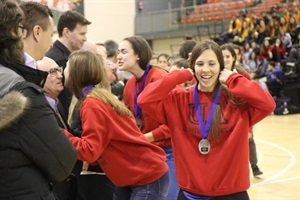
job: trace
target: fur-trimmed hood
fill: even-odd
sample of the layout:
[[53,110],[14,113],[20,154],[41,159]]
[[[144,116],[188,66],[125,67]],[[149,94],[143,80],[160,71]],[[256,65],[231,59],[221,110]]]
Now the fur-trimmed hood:
[[0,99],[0,130],[1,130],[9,126],[14,122],[20,118],[25,111],[28,106],[29,106],[29,102],[28,98],[24,96],[21,92],[17,91],[10,91],[2,97]]

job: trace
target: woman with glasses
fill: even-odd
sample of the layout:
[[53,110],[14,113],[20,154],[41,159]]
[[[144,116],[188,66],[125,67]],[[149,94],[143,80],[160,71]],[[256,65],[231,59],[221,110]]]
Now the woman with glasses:
[[53,200],[57,199],[51,182],[65,180],[70,174],[77,159],[77,152],[57,124],[52,111],[44,96],[42,88],[39,85],[44,82],[48,73],[33,69],[24,66],[23,41],[24,31],[21,27],[24,19],[24,15],[18,4],[13,0],[1,0],[0,4],[0,78],[1,82],[0,87],[0,176],[0,199],[12,199],[10,200],[25,199],[37,200],[46,199]]

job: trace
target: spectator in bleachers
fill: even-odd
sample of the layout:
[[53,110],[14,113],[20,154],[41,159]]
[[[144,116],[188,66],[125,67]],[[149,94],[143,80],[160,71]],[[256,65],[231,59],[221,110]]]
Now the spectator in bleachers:
[[281,40],[280,38],[276,38],[274,45],[271,46],[270,50],[272,53],[272,57],[269,59],[275,62],[279,63],[283,60],[286,59],[287,54],[285,45],[281,43],[283,42]]
[[251,41],[251,47],[252,51],[256,52],[256,55],[258,55],[260,51],[259,45],[254,41]]
[[281,94],[281,92],[284,87],[284,74],[280,66],[276,66],[276,63],[271,61],[268,64],[268,69],[266,78],[266,83],[269,91],[272,96],[274,96],[279,97]]
[[294,9],[293,16],[295,19],[297,24],[299,24],[300,22],[300,11],[297,5],[296,7],[295,5]]
[[292,44],[296,39],[296,35],[297,25],[298,27],[296,20],[294,16],[292,16],[292,18],[291,16],[288,24],[288,28],[287,31],[291,36]]
[[265,22],[264,20],[260,20],[259,26],[258,29],[258,36],[257,41],[260,45],[264,39],[267,35],[267,31]]
[[247,77],[249,76],[246,75],[242,73],[245,71],[249,73],[250,70],[248,66],[243,63],[242,60],[241,47],[235,44],[232,45],[232,46],[234,49],[236,57],[235,67],[238,71],[240,73]]
[[289,32],[285,32],[281,29],[280,28],[279,35],[279,36],[281,40],[283,45],[286,47],[286,51],[289,53],[290,49],[291,49],[293,44],[292,43],[292,38]]
[[291,17],[290,13],[287,8],[288,7],[285,7],[282,12],[282,17],[284,18],[286,22],[289,22],[290,21],[290,17]]
[[281,29],[285,32],[287,32],[288,28],[288,23],[286,23],[290,21],[286,21],[286,20],[283,16],[279,18],[279,25]]
[[296,46],[294,45],[299,46],[300,44],[300,27],[296,29],[296,38],[294,42],[293,41],[293,46]]
[[250,55],[248,60],[245,61],[245,63],[248,67],[249,65],[250,73],[250,74],[255,72],[261,63],[260,62],[257,58],[257,55],[255,51],[252,51]]
[[229,24],[229,27],[228,31],[225,35],[226,40],[231,39],[235,38],[233,37],[237,35],[238,35],[239,31],[240,32],[242,25],[242,23],[240,19],[235,15],[234,14]]
[[271,18],[267,12],[263,11],[262,13],[261,20],[262,20],[266,23],[264,24],[269,24],[269,22],[271,19]]
[[252,53],[252,50],[249,42],[245,42],[243,46],[242,61],[243,64],[246,64],[246,62],[249,58],[251,53]]
[[278,36],[280,28],[279,26],[279,22],[275,20],[270,20],[269,24],[268,25],[268,36],[272,39],[273,39],[277,36]]
[[233,42],[233,43],[241,45],[242,44],[245,42],[247,42],[249,38],[249,34],[250,30],[249,29],[249,25],[247,21],[243,21],[242,23],[242,27],[238,32],[236,36],[234,37]]
[[259,51],[258,59],[262,61],[267,60],[268,60],[273,57],[271,50],[271,46],[269,40],[269,38],[265,38],[260,48],[260,53]]

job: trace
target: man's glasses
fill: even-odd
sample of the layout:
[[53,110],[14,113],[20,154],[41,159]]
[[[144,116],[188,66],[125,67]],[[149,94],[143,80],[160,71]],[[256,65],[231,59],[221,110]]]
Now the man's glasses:
[[24,39],[27,35],[27,29],[22,25],[18,25],[19,29],[20,27],[22,31],[22,35]]
[[63,67],[58,67],[56,68],[51,68],[48,72],[48,74],[52,77],[58,76],[57,75],[58,73],[62,74],[63,72]]

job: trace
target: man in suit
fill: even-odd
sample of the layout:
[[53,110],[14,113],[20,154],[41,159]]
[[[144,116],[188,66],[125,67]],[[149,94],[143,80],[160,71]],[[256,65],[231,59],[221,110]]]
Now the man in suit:
[[[69,127],[67,121],[67,116],[64,115],[63,108],[58,98],[59,94],[63,91],[64,87],[62,83],[63,73],[63,69],[57,65],[55,61],[45,56],[42,60],[37,61],[37,68],[42,71],[49,72],[43,87],[46,99],[54,112],[58,125],[62,128],[66,129],[72,133],[72,131]],[[77,197],[77,180],[82,168],[82,161],[78,160],[71,174],[67,179],[62,182],[57,183],[53,183],[55,189],[60,200],[75,200]]]
[[[49,50],[46,54],[46,56],[53,59],[57,64],[65,69],[68,58],[71,53],[82,48],[83,45],[86,40],[87,26],[92,23],[87,20],[84,16],[79,13],[75,11],[67,11],[61,15],[58,21],[57,30],[59,38],[54,42],[53,47],[49,49]],[[60,94],[58,98],[63,105],[65,114],[68,115],[72,94],[70,90],[65,88]]]

